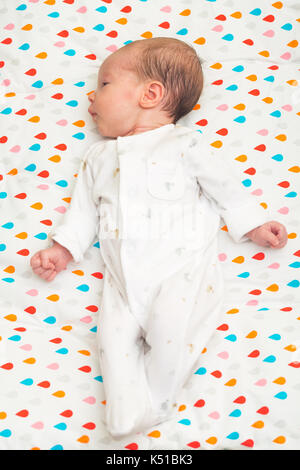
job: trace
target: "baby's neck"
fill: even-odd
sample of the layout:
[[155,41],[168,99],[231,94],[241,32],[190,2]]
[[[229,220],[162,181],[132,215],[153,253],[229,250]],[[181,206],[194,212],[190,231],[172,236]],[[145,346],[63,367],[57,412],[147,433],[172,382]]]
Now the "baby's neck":
[[152,130],[156,129],[165,125],[173,123],[173,119],[167,116],[163,115],[164,116],[159,116],[158,118],[149,120],[143,120],[143,119],[139,122],[138,122],[129,130],[127,134],[125,134],[126,136],[138,134]]

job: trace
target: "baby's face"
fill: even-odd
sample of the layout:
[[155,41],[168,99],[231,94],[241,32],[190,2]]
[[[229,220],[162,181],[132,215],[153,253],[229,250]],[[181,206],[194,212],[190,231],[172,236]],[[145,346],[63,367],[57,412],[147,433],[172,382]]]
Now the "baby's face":
[[126,54],[123,52],[117,52],[108,57],[99,68],[97,89],[89,97],[90,105],[88,111],[91,114],[99,132],[102,136],[115,138],[119,136],[129,135],[139,112],[139,97],[143,86],[136,75],[131,71],[127,70],[125,66],[126,62]]

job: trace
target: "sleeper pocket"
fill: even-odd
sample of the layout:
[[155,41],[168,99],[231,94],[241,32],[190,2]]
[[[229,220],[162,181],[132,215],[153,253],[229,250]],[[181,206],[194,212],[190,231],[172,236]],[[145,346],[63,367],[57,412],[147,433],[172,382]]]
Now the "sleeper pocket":
[[147,159],[147,188],[149,193],[155,198],[172,201],[183,197],[185,189],[185,181],[183,164],[179,155],[177,157],[170,159],[151,157]]

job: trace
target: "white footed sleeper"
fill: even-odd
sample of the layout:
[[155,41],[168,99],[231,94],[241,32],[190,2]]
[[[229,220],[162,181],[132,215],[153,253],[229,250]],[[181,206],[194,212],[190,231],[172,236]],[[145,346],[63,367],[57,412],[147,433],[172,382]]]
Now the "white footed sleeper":
[[52,238],[69,250],[75,261],[80,261],[97,235],[105,265],[103,295],[98,327],[99,356],[106,397],[106,424],[112,435],[118,436],[146,429],[167,419],[176,404],[176,395],[193,372],[200,355],[216,326],[223,298],[223,280],[218,258],[217,236],[220,224],[220,215],[224,220],[232,237],[237,243],[247,240],[246,233],[270,219],[267,212],[246,192],[225,162],[211,150],[200,133],[179,125],[169,124],[144,133],[98,142],[91,147],[83,160],[74,190],[70,207],[65,216],[62,224],[55,229]]

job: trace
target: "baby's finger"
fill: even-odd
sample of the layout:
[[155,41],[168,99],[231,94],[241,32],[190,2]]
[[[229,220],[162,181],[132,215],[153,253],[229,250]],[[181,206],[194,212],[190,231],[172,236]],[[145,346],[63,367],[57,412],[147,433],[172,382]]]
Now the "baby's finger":
[[49,275],[51,276],[48,277],[48,279],[45,279],[49,282],[52,281],[56,276],[57,272],[55,270],[51,272],[53,273]]
[[52,276],[53,272],[56,272],[52,270],[52,269],[50,270],[44,270],[40,275],[41,278],[45,280],[49,280],[47,279],[51,277],[49,276]]
[[52,263],[49,260],[49,258],[45,251],[42,251],[40,257],[41,255],[41,263],[44,269],[49,269]]
[[279,240],[278,240],[276,235],[275,235],[271,232],[267,232],[266,237],[266,241],[271,247],[275,247],[279,244]]
[[40,253],[38,252],[34,255],[33,256],[30,261],[31,267],[34,269],[40,266],[41,266],[41,262]]

